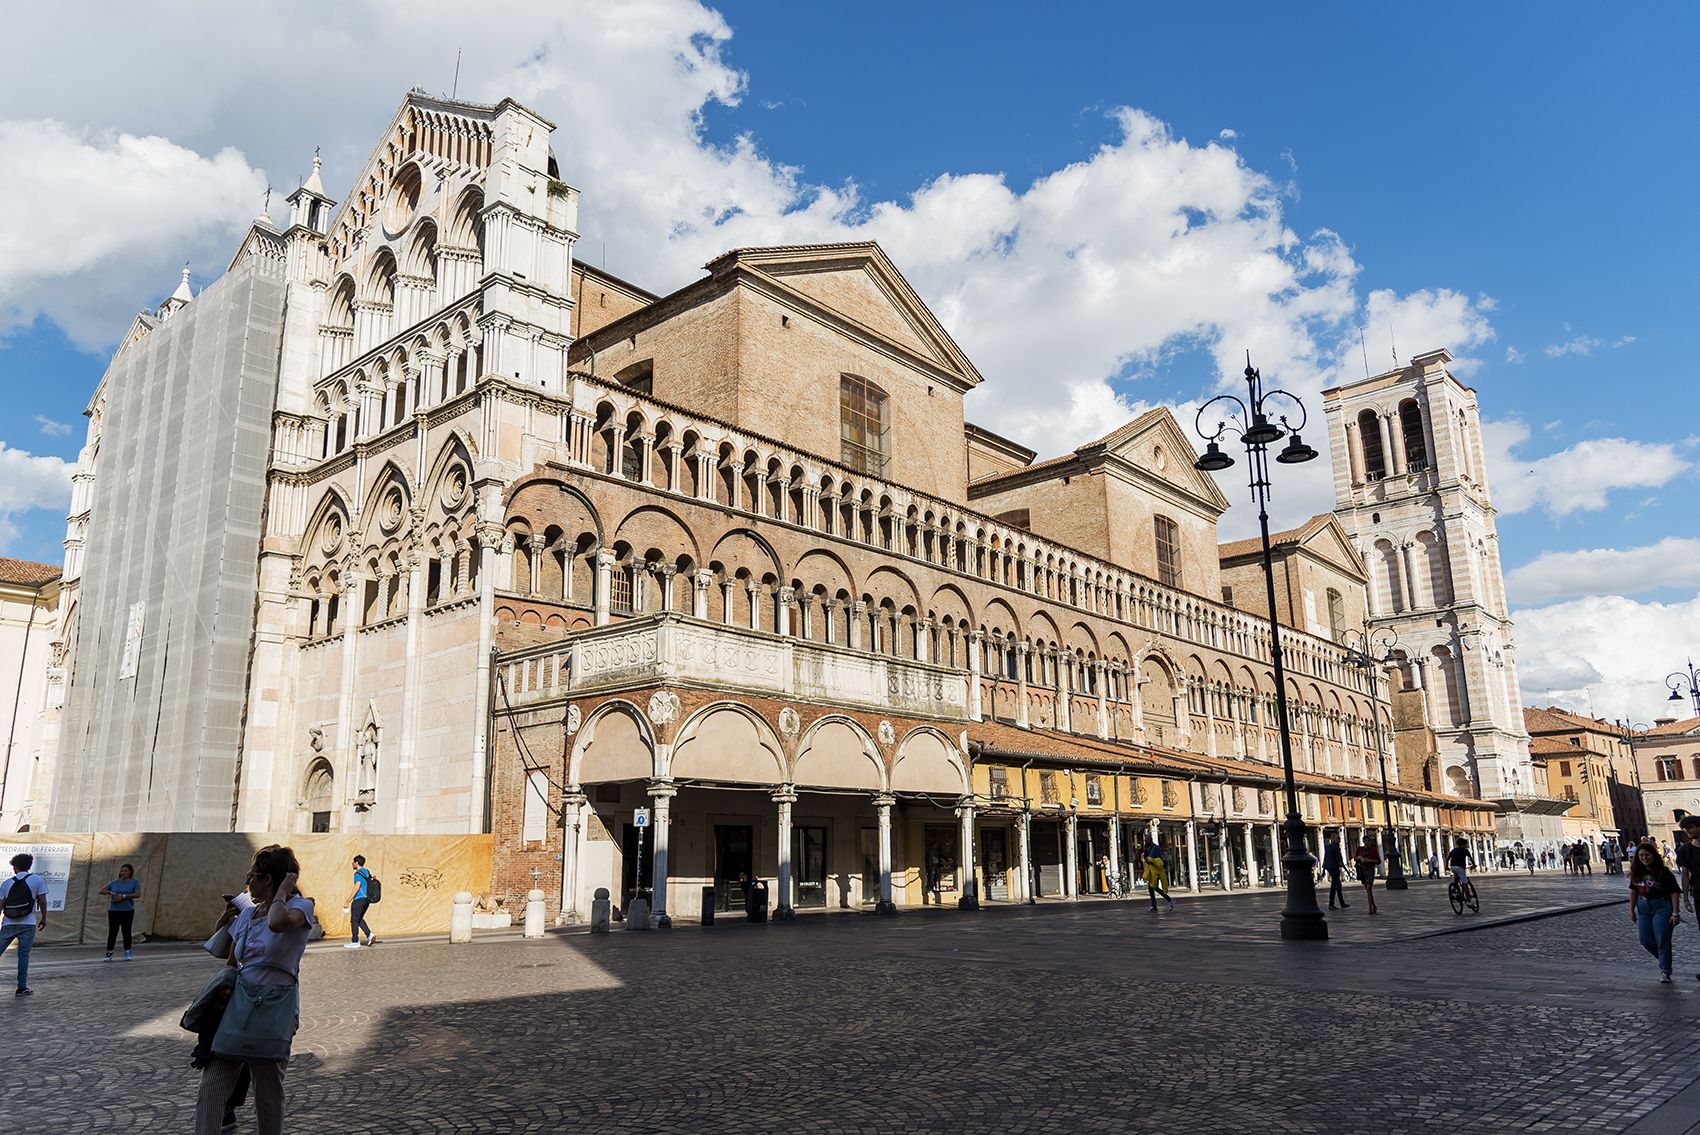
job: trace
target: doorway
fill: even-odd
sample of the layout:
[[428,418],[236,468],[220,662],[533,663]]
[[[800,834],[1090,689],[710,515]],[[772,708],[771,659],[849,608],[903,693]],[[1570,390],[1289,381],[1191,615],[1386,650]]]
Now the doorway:
[[714,825],[714,850],[715,854],[713,875],[716,893],[716,910],[720,912],[741,911],[745,908],[746,894],[742,881],[753,878],[753,825]]
[[795,894],[794,907],[801,909],[824,909],[826,905],[825,885],[827,872],[826,858],[827,842],[827,828],[815,826],[798,826],[793,830],[793,871]]
[[980,834],[982,854],[983,876],[986,882],[987,898],[994,901],[1009,901],[1008,857],[1007,852],[1007,830],[1002,828],[984,829]]
[[651,841],[648,835],[649,829],[637,827],[626,822],[623,826],[621,882],[622,910],[628,909],[632,898],[641,890],[646,894],[650,888],[648,879],[639,880],[639,871],[651,871]]

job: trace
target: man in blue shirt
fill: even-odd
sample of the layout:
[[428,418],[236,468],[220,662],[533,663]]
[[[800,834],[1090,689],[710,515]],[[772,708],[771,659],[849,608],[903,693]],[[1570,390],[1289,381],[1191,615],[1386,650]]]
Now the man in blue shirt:
[[363,930],[366,936],[365,946],[369,947],[376,943],[370,927],[366,924],[365,916],[370,905],[368,894],[368,885],[372,876],[365,866],[364,855],[356,855],[353,859],[353,887],[345,909],[350,915],[351,943],[345,944],[344,949],[356,949],[362,947],[361,934]]

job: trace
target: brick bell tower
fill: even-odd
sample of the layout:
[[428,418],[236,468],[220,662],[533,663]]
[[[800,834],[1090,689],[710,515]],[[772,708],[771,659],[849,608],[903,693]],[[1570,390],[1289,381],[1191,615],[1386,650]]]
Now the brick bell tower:
[[1435,734],[1440,780],[1434,789],[1499,802],[1501,839],[1525,839],[1534,834],[1519,816],[1535,803],[1535,784],[1523,720],[1511,622],[1508,616],[1475,394],[1445,368],[1453,357],[1444,349],[1417,356],[1405,367],[1324,391],[1338,515],[1363,559],[1370,584],[1370,623],[1397,632],[1404,689],[1420,692],[1426,717]]

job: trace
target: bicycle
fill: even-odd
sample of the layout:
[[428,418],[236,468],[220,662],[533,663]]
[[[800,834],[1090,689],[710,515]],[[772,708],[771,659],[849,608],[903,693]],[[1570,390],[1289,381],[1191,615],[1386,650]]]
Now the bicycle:
[[1108,896],[1113,899],[1120,899],[1129,897],[1132,892],[1127,873],[1125,869],[1118,872],[1106,872],[1107,892]]
[[1448,897],[1455,915],[1462,915],[1466,906],[1474,913],[1479,913],[1479,898],[1473,883],[1467,879],[1460,883],[1455,877],[1448,885]]

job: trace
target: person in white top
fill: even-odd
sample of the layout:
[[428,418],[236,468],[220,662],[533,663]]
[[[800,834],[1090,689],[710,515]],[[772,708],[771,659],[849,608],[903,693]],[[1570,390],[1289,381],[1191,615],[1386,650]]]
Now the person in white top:
[[36,935],[45,930],[47,923],[47,884],[41,876],[30,872],[34,857],[28,853],[19,853],[10,860],[15,875],[0,885],[0,956],[15,940],[19,946],[16,997],[32,996],[27,980],[31,949]]
[[[246,884],[253,906],[234,914],[225,912],[231,929],[232,947],[229,964],[236,967],[241,979],[255,985],[297,985],[299,968],[313,924],[314,902],[298,892],[299,863],[291,849],[272,844],[257,851]],[[227,1098],[245,1065],[251,1074],[257,1126],[260,1135],[281,1135],[284,1115],[283,1082],[287,1059],[243,1062],[214,1056],[203,1072],[197,1100],[196,1135],[218,1135],[223,1124]]]

